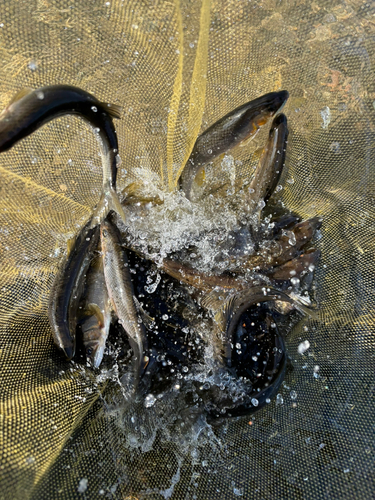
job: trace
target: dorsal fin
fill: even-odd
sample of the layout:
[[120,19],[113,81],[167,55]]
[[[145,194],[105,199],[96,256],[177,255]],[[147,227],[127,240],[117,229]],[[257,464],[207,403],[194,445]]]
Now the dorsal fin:
[[121,117],[122,111],[122,107],[118,105],[102,102],[101,101],[101,105],[109,115],[113,118],[120,119]]
[[14,103],[20,100],[27,95],[33,92],[33,89],[26,87],[21,89],[13,96],[8,105],[9,106]]

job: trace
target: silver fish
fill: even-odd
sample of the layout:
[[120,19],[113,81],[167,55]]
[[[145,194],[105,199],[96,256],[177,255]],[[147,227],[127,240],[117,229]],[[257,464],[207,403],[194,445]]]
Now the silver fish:
[[52,335],[57,346],[63,350],[67,358],[70,359],[74,356],[76,343],[75,338],[75,333],[78,319],[77,316],[79,301],[84,289],[85,276],[99,241],[99,226],[91,227],[91,218],[78,235],[71,250],[65,259],[58,273],[55,278],[50,295],[49,306],[49,318],[52,329]]
[[110,300],[114,311],[120,323],[128,336],[130,345],[134,353],[133,362],[135,374],[134,384],[136,387],[143,369],[144,352],[147,348],[147,342],[144,325],[140,321],[130,274],[126,252],[121,244],[121,236],[116,226],[115,226],[107,219],[101,224],[100,229],[104,274]]
[[216,122],[199,136],[194,146],[191,154],[179,179],[180,188],[188,199],[191,199],[193,183],[197,175],[201,172],[205,165],[221,154],[231,149],[242,142],[250,138],[255,136],[260,127],[267,123],[268,119],[275,115],[284,105],[289,96],[288,91],[281,91],[266,94],[235,109]]
[[111,305],[108,294],[105,281],[102,257],[98,255],[92,261],[86,275],[86,284],[84,294],[84,298],[80,315],[81,317],[80,322],[84,346],[86,351],[87,361],[95,368],[99,367],[102,360],[111,322]]
[[103,103],[87,92],[77,87],[66,85],[50,85],[35,90],[29,89],[23,89],[17,93],[5,109],[0,113],[0,152],[6,151],[23,139],[53,119],[65,115],[78,115],[91,125],[98,139],[101,152],[103,169],[103,191],[102,196],[95,210],[92,225],[100,223],[111,209],[115,210],[125,222],[125,216],[116,191],[118,141],[112,118],[120,118],[121,110],[120,106]]
[[277,185],[281,175],[285,160],[286,144],[288,136],[287,120],[285,114],[280,114],[273,120],[269,134],[268,141],[249,185],[245,189],[246,194],[245,203],[253,213],[254,207],[259,207],[259,202],[264,202],[263,207],[267,202],[274,191]]
[[287,302],[305,314],[312,314],[311,310],[295,298],[290,297],[285,293],[277,290],[271,287],[259,287],[254,287],[234,293],[219,291],[215,290],[209,294],[201,301],[201,305],[212,312],[214,321],[214,333],[213,337],[214,345],[214,355],[221,364],[225,364],[231,367],[232,347],[232,341],[240,318],[243,313],[252,306],[258,303],[264,302],[277,301]]

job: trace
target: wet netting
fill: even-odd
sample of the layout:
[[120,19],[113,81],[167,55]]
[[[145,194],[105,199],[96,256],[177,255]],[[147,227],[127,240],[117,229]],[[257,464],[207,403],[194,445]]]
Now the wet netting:
[[[84,121],[72,115],[55,119],[0,155],[0,412],[1,426],[0,499],[108,498],[125,499],[271,499],[374,498],[374,274],[375,14],[374,2],[354,0],[119,1],[3,0],[0,21],[0,108],[4,110],[18,90],[61,83],[77,86],[122,109],[121,119],[114,119],[119,145],[117,192],[122,200],[129,227],[121,227],[128,246],[131,271],[139,300],[160,328],[150,335],[169,355],[158,354],[159,371],[144,397],[131,401],[127,393],[126,372],[132,351],[114,322],[100,368],[90,368],[80,350],[70,362],[54,344],[48,317],[50,291],[72,240],[86,223],[99,200],[102,188],[102,164],[96,136]],[[210,333],[191,286],[172,279],[161,269],[159,257],[184,258],[191,263],[193,249],[203,274],[214,261],[215,237],[237,232],[242,188],[249,181],[268,137],[269,123],[255,137],[217,158],[195,182],[196,201],[189,201],[177,191],[177,182],[199,134],[232,110],[268,92],[287,90],[290,96],[283,110],[289,129],[285,167],[267,211],[275,218],[294,213],[302,221],[318,216],[322,224],[309,245],[322,252],[307,288],[313,314],[282,314],[264,304],[248,310],[246,319],[258,328],[272,316],[283,339],[288,359],[284,381],[261,410],[238,417],[213,418],[195,410],[200,388],[183,395],[183,388],[196,367],[181,362],[192,342],[210,347]],[[203,335],[191,336],[191,325]]]

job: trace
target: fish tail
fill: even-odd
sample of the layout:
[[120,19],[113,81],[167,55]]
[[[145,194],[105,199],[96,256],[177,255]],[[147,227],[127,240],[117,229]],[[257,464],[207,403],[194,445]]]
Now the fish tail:
[[107,103],[103,102],[100,103],[105,110],[112,118],[121,119],[121,117],[123,109],[121,106],[114,104]]

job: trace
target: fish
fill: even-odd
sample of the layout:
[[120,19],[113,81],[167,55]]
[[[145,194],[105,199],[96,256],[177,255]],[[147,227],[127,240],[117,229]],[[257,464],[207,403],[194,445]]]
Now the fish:
[[98,368],[101,364],[108,335],[111,322],[111,316],[112,310],[105,281],[103,265],[103,261],[101,255],[97,255],[91,262],[86,275],[85,288],[80,314],[80,328],[82,333],[82,337],[88,363],[94,368]]
[[232,367],[232,360],[233,340],[235,336],[235,331],[238,325],[241,315],[253,306],[263,302],[280,301],[291,303],[298,309],[304,313],[310,314],[310,310],[295,299],[290,297],[285,293],[270,287],[255,286],[235,293],[225,293],[215,290],[209,294],[201,301],[201,305],[212,312],[214,329],[213,340],[216,345],[214,351],[218,356],[219,363]]
[[245,189],[246,194],[245,203],[252,212],[255,207],[259,207],[260,202],[263,202],[261,209],[265,206],[273,193],[280,179],[285,161],[286,145],[288,136],[287,119],[284,114],[279,114],[273,121],[271,127],[266,147],[264,149],[256,169],[250,183]]
[[118,319],[118,321],[127,334],[130,345],[133,351],[134,387],[135,390],[143,371],[144,353],[147,349],[147,339],[144,325],[140,320],[139,311],[137,310],[138,302],[135,298],[134,291],[129,269],[127,254],[122,245],[120,233],[118,229],[109,219],[105,219],[100,226],[100,238],[102,249],[102,255],[105,281],[112,308]]
[[55,278],[50,292],[48,312],[49,319],[52,330],[52,335],[55,343],[64,353],[68,360],[72,359],[75,353],[76,343],[75,334],[78,320],[77,315],[80,298],[83,292],[86,273],[88,269],[99,241],[99,225],[92,226],[91,218],[78,234],[74,242],[70,251],[64,260]]
[[31,134],[44,125],[54,119],[66,115],[77,115],[82,118],[93,128],[99,143],[101,152],[103,169],[103,191],[102,196],[95,210],[92,224],[99,224],[111,209],[115,210],[125,222],[126,218],[116,192],[118,143],[116,132],[113,122],[113,118],[119,119],[121,115],[121,109],[118,105],[103,103],[89,93],[77,87],[66,85],[52,85],[42,87],[35,90],[29,89],[22,89],[16,94],[4,110],[0,114],[0,152],[7,151],[20,141]]
[[251,414],[261,409],[275,397],[285,376],[287,364],[285,343],[268,308],[257,305],[252,307],[240,317],[237,328],[239,333],[233,341],[233,366],[227,369],[232,378],[232,383],[225,383],[229,377],[219,376],[216,384],[211,384],[206,390],[204,386],[197,387],[197,394],[202,402],[209,422],[214,425],[218,424],[224,418]]
[[282,91],[268,93],[237,108],[226,115],[212,125],[199,136],[194,145],[192,151],[180,176],[178,182],[180,190],[184,193],[187,199],[191,200],[192,196],[193,183],[196,177],[202,174],[203,169],[206,164],[212,161],[218,156],[245,141],[255,136],[261,126],[265,125],[269,119],[282,109],[286,102],[289,96],[288,92],[284,90]]
[[303,253],[297,257],[281,265],[276,267],[269,272],[268,275],[271,279],[276,280],[288,281],[294,277],[300,278],[300,277],[314,269],[317,261],[319,260],[321,253],[320,251],[314,248],[312,248]]
[[232,289],[239,290],[247,288],[250,284],[245,280],[238,276],[208,274],[195,269],[188,265],[172,259],[164,258],[160,265],[161,269],[170,276],[185,284],[192,286],[200,291],[208,292],[217,287],[232,290]]
[[234,273],[243,273],[244,270],[256,270],[269,271],[273,268],[281,265],[298,256],[299,252],[310,242],[322,225],[322,219],[318,217],[314,217],[297,223],[288,230],[282,230],[281,234],[273,239],[269,240],[264,240],[253,255],[233,256],[233,264],[230,269]]
[[[219,275],[206,273],[193,268],[189,265],[176,260],[165,258],[159,265],[161,269],[172,277],[183,283],[194,287],[201,292],[208,292],[217,287],[223,289],[241,291],[253,285],[252,281],[260,283],[267,284],[267,276],[274,279],[279,279],[283,276],[293,277],[289,274],[295,265],[296,277],[305,270],[309,263],[315,264],[319,257],[319,253],[310,254],[305,251],[305,256],[298,259],[299,252],[309,243],[322,224],[322,219],[315,217],[304,221],[296,223],[290,230],[281,235],[278,239],[266,240],[263,247],[251,255],[241,255],[237,253],[232,255],[231,272]],[[247,270],[254,271],[254,279],[250,280],[241,276]],[[283,268],[279,268],[290,261],[294,262]],[[263,280],[260,273],[265,273]]]

